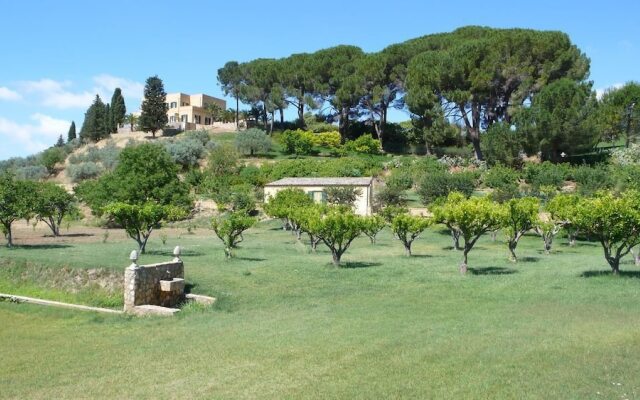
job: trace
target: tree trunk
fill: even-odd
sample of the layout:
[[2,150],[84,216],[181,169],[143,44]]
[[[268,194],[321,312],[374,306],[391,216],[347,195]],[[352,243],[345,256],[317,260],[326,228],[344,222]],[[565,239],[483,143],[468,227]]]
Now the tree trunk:
[[508,247],[511,254],[511,261],[516,262],[518,261],[517,256],[515,252],[516,247],[518,242],[510,240],[508,244]]
[[284,123],[284,112],[282,108],[279,109],[280,117],[280,122],[282,126]]
[[337,251],[333,250],[332,251],[332,262],[335,267],[340,267],[340,261],[341,257],[339,253]]
[[339,130],[341,137],[343,141],[346,139],[347,132],[349,127],[349,108],[343,106],[340,111]]
[[371,235],[370,237],[369,235],[370,243],[371,245],[375,245],[376,243],[376,237],[375,235]]
[[232,258],[232,251],[231,247],[227,246],[224,248],[225,254],[225,258],[229,259]]
[[553,236],[549,235],[547,236],[543,236],[545,254],[549,255],[552,247]]
[[453,246],[454,250],[462,250],[462,248],[460,245],[460,233],[453,229],[450,229],[451,234],[453,241]]
[[463,261],[460,266],[459,269],[460,273],[464,275],[468,270],[468,253],[470,249],[467,249],[466,245],[465,248],[463,252]]
[[12,234],[12,228],[10,223],[8,226],[5,225],[6,234],[5,235],[7,242],[7,246],[8,248],[12,248],[13,247]]
[[236,130],[238,130],[240,129],[239,122],[239,98],[240,97],[236,96]]
[[411,252],[411,243],[404,243],[405,253],[405,254],[407,257],[411,257],[412,253]]
[[298,124],[300,128],[304,128],[305,127],[304,114],[304,97],[299,97],[301,98],[298,98],[297,110],[298,118]]
[[615,275],[619,275],[619,260],[618,258],[610,257],[608,260],[612,270],[612,273]]

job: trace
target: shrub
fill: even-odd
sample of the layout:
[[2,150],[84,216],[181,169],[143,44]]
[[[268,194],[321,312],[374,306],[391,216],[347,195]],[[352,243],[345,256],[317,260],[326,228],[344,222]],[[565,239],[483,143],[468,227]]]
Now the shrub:
[[423,204],[430,204],[440,198],[447,197],[452,192],[459,192],[468,197],[473,193],[476,185],[477,175],[472,172],[463,172],[455,173],[441,172],[424,176],[418,186],[418,193],[422,200]]
[[102,173],[103,169],[100,165],[94,162],[88,161],[75,164],[70,164],[67,168],[67,174],[72,181],[73,182],[79,182],[83,180],[95,178]]
[[271,138],[265,134],[265,132],[256,128],[251,128],[247,130],[239,132],[236,136],[235,143],[237,149],[245,154],[249,153],[250,157],[257,153],[267,153],[271,148]]
[[64,162],[66,156],[63,149],[59,147],[53,147],[46,150],[41,154],[40,158],[42,164],[50,175],[54,173],[56,164]]
[[209,133],[205,130],[198,130],[196,131],[186,131],[183,135],[185,139],[183,140],[189,139],[196,140],[200,142],[203,146],[206,146],[211,140]]
[[307,155],[312,153],[315,142],[315,135],[310,132],[298,129],[299,130],[285,130],[279,137],[279,139],[285,154]]
[[519,174],[511,168],[505,167],[500,165],[496,165],[483,173],[482,180],[485,186],[493,189],[491,196],[492,199],[501,203],[518,196],[519,192]]
[[306,129],[314,133],[329,132],[335,131],[336,126],[325,122],[325,118],[322,116],[317,116],[311,113],[304,113],[304,120]]
[[341,145],[341,137],[339,132],[335,131],[329,132],[323,132],[319,133],[314,136],[314,140],[316,145],[332,149],[338,149]]
[[573,172],[573,177],[577,184],[578,193],[585,196],[589,196],[595,193],[599,190],[611,188],[613,185],[613,179],[609,170],[606,166],[602,165],[592,167],[590,166],[584,165],[576,168]]
[[258,187],[264,186],[268,181],[268,177],[262,169],[252,165],[242,167],[239,173],[239,176],[243,182],[245,182],[253,186]]
[[188,138],[174,142],[168,142],[165,144],[165,148],[174,162],[178,164],[184,169],[197,165],[199,160],[204,154],[205,148],[201,142],[192,138]]
[[373,136],[369,134],[365,134],[352,141],[348,141],[345,145],[345,147],[348,151],[352,151],[357,153],[366,154],[380,154],[380,142],[372,137]]
[[392,188],[396,190],[406,190],[410,189],[413,185],[413,178],[410,170],[406,169],[396,169],[386,178],[385,182],[387,187]]
[[522,135],[513,129],[506,123],[499,123],[491,125],[485,134],[481,143],[483,152],[488,164],[491,165],[502,164],[507,166],[516,168],[522,166],[522,158],[520,155],[522,148]]
[[530,184],[535,192],[542,186],[553,186],[557,188],[561,187],[569,172],[570,167],[553,163],[546,161],[539,164],[527,164],[523,170],[523,174],[526,182]]
[[621,148],[611,151],[611,162],[617,165],[623,166],[628,165],[640,164],[640,144],[632,144],[627,148]]
[[625,166],[621,166],[613,169],[613,173],[615,178],[616,190],[620,192],[626,190],[631,189],[640,191],[640,165],[627,165]]
[[41,180],[50,175],[47,170],[44,166],[40,165],[33,165],[31,166],[25,166],[20,168],[16,168],[14,171],[16,178],[20,180]]
[[100,149],[95,146],[88,146],[84,152],[80,154],[74,154],[69,157],[69,164],[77,164],[85,162],[101,163],[105,170],[112,170],[116,167],[121,150],[112,143],[111,143]]
[[370,158],[350,157],[345,157],[336,159],[307,159],[283,160],[268,166],[264,166],[265,170],[265,176],[269,176],[269,180],[277,180],[286,177],[353,177],[372,176],[377,174],[381,169],[381,163]]
[[397,190],[396,188],[389,186],[384,186],[377,189],[374,195],[374,208],[379,209],[389,206],[404,206],[407,202],[407,198],[405,190]]
[[227,175],[236,174],[238,167],[238,155],[235,149],[228,145],[221,145],[223,146],[218,146],[211,151],[208,158],[208,171],[216,177]]

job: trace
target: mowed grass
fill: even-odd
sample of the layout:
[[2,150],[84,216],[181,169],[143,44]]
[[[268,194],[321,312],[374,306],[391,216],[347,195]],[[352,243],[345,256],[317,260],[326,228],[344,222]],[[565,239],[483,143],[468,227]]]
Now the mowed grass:
[[[235,260],[226,261],[220,244],[210,231],[197,230],[194,235],[170,236],[163,246],[156,233],[142,262],[167,260],[174,245],[183,245],[186,277],[194,292],[218,297],[218,303],[211,309],[191,307],[175,318],[138,318],[87,313],[22,304],[0,303],[0,398],[292,398],[355,398],[618,399],[640,398],[640,270],[627,258],[622,277],[609,276],[600,246],[582,241],[572,249],[559,237],[552,255],[542,254],[540,238],[525,236],[518,248],[520,263],[508,262],[506,244],[483,237],[470,255],[470,274],[461,277],[457,270],[461,254],[450,249],[450,237],[439,228],[432,228],[414,243],[414,257],[404,257],[402,247],[385,229],[375,247],[365,237],[357,240],[343,258],[347,268],[335,269],[324,247],[314,255],[275,222],[262,223],[247,233]],[[80,268],[105,267],[123,271],[134,242],[123,241],[69,245],[63,249],[34,247],[0,251],[4,262]],[[0,279],[5,288],[14,282],[6,275]],[[23,286],[15,282],[14,293],[18,294]]]

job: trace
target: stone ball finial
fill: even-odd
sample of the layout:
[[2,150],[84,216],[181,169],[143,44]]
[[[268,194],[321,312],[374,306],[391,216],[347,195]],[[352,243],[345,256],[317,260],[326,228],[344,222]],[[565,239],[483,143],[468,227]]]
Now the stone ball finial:
[[173,251],[173,255],[176,257],[180,257],[181,253],[181,249],[180,246],[176,246]]
[[129,258],[133,263],[136,263],[138,259],[138,252],[136,250],[132,250],[134,251],[131,251]]

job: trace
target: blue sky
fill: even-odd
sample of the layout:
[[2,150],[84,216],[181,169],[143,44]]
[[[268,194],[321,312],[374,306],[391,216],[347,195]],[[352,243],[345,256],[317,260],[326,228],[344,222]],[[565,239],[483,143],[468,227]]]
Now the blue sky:
[[491,2],[465,1],[344,1],[325,0],[320,2],[290,1],[273,2],[243,1],[239,2],[142,0],[130,1],[113,0],[98,2],[80,1],[25,0],[4,2],[0,19],[0,35],[2,42],[0,69],[0,159],[31,154],[53,144],[60,133],[65,135],[72,119],[80,128],[85,110],[97,92],[108,100],[116,86],[123,88],[129,111],[138,109],[144,80],[155,73],[162,78],[168,92],[204,93],[222,96],[216,81],[216,70],[229,60],[245,61],[260,57],[282,57],[297,52],[308,52],[340,44],[358,45],[366,51],[377,51],[390,44],[431,33],[449,31],[464,25],[481,25],[497,27],[517,27],[564,31],[591,59],[591,77],[597,90],[640,79],[640,2],[630,1],[587,2],[583,1]]

